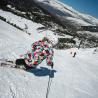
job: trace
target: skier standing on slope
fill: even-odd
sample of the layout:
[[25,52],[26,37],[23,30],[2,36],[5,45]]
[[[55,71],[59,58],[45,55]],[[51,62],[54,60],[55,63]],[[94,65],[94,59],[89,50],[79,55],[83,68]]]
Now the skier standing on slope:
[[71,53],[72,57],[75,57],[77,53],[77,48],[71,48],[70,51],[70,55]]
[[24,65],[25,69],[27,70],[33,68],[34,68],[38,65],[45,59],[46,59],[46,62],[49,67],[50,65],[52,69],[54,64],[53,63],[53,58],[54,52],[52,47],[57,44],[58,40],[58,39],[53,37],[53,39],[51,36],[51,39],[47,38],[45,38],[42,40],[40,40],[36,42],[31,45],[32,49],[26,53],[23,57],[24,58],[17,59],[16,62],[16,67],[19,67],[19,65]]

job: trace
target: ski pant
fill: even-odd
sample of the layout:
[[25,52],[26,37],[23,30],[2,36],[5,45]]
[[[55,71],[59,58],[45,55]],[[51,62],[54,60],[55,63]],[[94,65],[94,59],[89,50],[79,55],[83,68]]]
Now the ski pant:
[[20,67],[21,65],[25,67],[27,69],[31,69],[33,67],[30,67],[26,64],[24,59],[16,59],[16,63],[15,61],[16,67]]

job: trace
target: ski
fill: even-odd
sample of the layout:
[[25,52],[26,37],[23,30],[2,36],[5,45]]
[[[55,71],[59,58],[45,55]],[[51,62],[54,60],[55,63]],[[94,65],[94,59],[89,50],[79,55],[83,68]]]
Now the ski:
[[23,66],[17,67],[16,68],[16,63],[15,65],[14,61],[2,60],[0,60],[0,67],[4,67],[13,68],[24,70],[26,71],[26,70]]

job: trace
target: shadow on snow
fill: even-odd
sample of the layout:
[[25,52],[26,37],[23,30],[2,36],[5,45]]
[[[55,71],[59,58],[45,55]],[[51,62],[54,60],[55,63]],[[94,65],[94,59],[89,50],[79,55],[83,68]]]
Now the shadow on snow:
[[50,69],[43,67],[39,67],[41,68],[37,68],[29,70],[29,72],[33,73],[35,76],[40,76],[38,77],[43,76],[48,76],[52,78],[54,77],[54,73],[58,71],[51,69]]

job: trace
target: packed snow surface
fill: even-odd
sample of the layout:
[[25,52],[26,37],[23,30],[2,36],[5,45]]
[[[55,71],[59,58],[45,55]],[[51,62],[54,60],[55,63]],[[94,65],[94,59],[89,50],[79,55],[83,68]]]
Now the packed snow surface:
[[[54,60],[53,58],[54,64],[54,68],[52,71],[50,67],[46,65],[46,61],[45,60],[35,69],[33,69],[27,72],[20,69],[17,69],[5,67],[0,67],[0,98],[46,98],[47,89],[49,78],[50,77],[52,81],[50,90],[48,98],[97,98],[98,96],[98,48],[97,51],[93,51],[96,49],[79,49],[73,48],[75,49],[63,50],[55,50],[54,48]],[[43,38],[45,36],[50,36],[48,37],[55,36],[54,32],[47,30],[40,32],[36,29],[38,28],[43,26],[43,25],[35,23],[31,21],[13,14],[11,12],[7,12],[2,10],[0,10],[0,16],[5,18],[7,22],[9,22],[15,24],[22,29],[24,30],[22,31],[21,31],[10,25],[0,20],[0,62],[5,59],[14,60],[20,57],[20,55],[24,54],[31,48],[31,44],[36,41]],[[58,16],[61,19],[66,19],[79,25],[98,25],[98,20],[93,17],[88,15],[82,14],[75,10],[71,7],[58,1],[59,0],[34,0],[38,3],[39,2],[41,6],[48,10],[51,14]],[[76,52],[77,53],[75,58],[72,57],[73,54],[69,54],[72,52]],[[32,35],[28,35],[29,32]]]
[[[28,72],[18,69],[4,67],[0,67],[0,98],[46,98],[46,93],[48,84],[49,76],[51,77],[52,81],[52,82],[48,98],[97,98],[98,96],[98,52],[97,50],[94,54],[94,49],[81,49],[57,50],[54,49],[54,69],[52,70],[46,65],[46,61],[43,61],[37,68],[32,70]],[[9,59],[14,60],[19,57],[19,55],[26,53],[26,51],[30,49],[31,43],[42,38],[42,37],[46,36],[45,32],[41,33],[33,33],[38,31],[36,29],[32,30],[32,35],[29,35],[24,32],[23,32],[0,20],[0,59]],[[76,56],[74,59],[70,53],[72,51],[76,51]],[[49,32],[53,33],[54,32],[48,31],[46,32],[50,33]],[[50,75],[50,70],[51,72],[51,74]]]

